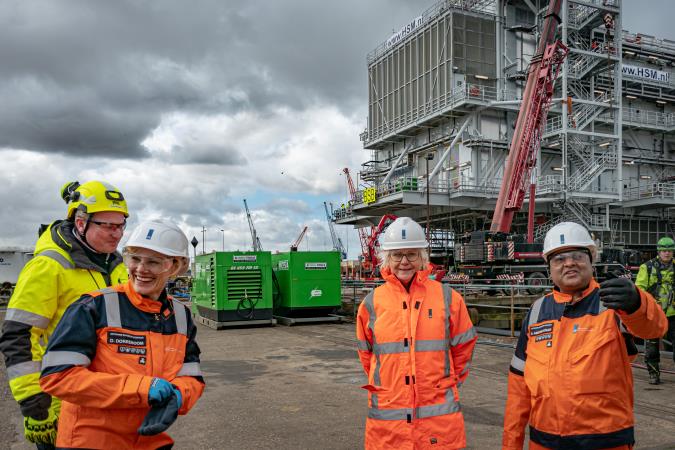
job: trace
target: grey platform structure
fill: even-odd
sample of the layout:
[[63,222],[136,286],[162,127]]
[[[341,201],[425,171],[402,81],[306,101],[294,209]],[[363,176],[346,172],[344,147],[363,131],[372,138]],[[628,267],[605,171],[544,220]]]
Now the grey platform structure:
[[[443,0],[435,3],[368,55],[369,110],[367,127],[360,137],[370,156],[359,173],[358,190],[345,209],[335,211],[336,223],[363,226],[374,225],[383,213],[414,216],[423,225],[429,216],[433,255],[441,256],[453,247],[455,233],[487,228],[495,204],[530,61],[548,0]],[[536,171],[536,238],[540,240],[549,228],[563,219],[584,223],[606,245],[624,245],[640,250],[652,249],[659,237],[675,230],[675,42],[643,34],[622,31],[621,0],[563,0],[559,33],[569,52],[559,78],[543,135]],[[525,232],[528,197],[521,213],[514,219],[513,232]]]

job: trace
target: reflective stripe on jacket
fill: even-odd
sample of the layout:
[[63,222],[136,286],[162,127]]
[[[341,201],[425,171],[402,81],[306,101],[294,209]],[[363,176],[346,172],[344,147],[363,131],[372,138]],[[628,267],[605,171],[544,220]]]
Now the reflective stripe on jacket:
[[466,443],[463,417],[460,408],[458,388],[468,375],[470,362],[477,337],[461,295],[450,288],[428,278],[429,270],[420,271],[416,274],[408,292],[387,268],[382,273],[386,283],[369,294],[359,307],[357,325],[358,354],[368,378],[368,385],[363,387],[370,392],[366,425],[365,444],[366,449],[420,449],[424,448],[451,449],[466,447]]
[[149,410],[148,393],[152,377],[162,377],[178,387],[182,395],[182,406],[178,414],[185,414],[196,404],[204,389],[199,360],[200,351],[195,339],[196,328],[186,307],[179,302],[162,296],[161,301],[145,298],[135,292],[129,282],[84,296],[69,308],[54,333],[43,362],[40,382],[43,390],[63,400],[56,447],[73,448],[96,448],[104,441],[107,448],[143,448],[154,449],[173,443],[172,439],[165,433],[154,436],[139,436],[137,430]]
[[[675,278],[674,274],[675,266],[672,262],[664,267],[657,257],[640,266],[636,279],[635,284],[644,291],[651,292],[655,299],[659,302],[667,317],[675,316],[675,283],[674,285]],[[660,277],[657,275],[660,271]]]
[[72,234],[72,222],[55,222],[41,235],[36,244],[34,256],[25,266],[21,272],[9,303],[0,339],[0,351],[4,353],[10,388],[15,399],[20,402],[41,393],[39,385],[40,365],[48,340],[68,306],[83,294],[113,284],[124,283],[127,279],[127,272],[118,253],[113,254],[109,273],[89,260],[79,243]]
[[650,295],[640,289],[641,307],[632,314],[606,309],[600,301],[598,283],[593,279],[579,301],[570,304],[571,296],[554,291],[534,303],[524,321],[510,368],[503,437],[503,449],[523,449],[525,425],[530,424],[530,440],[546,448],[607,448],[634,444],[633,381],[629,355],[620,329],[621,321],[630,333],[645,339],[663,335],[667,326],[666,317]]

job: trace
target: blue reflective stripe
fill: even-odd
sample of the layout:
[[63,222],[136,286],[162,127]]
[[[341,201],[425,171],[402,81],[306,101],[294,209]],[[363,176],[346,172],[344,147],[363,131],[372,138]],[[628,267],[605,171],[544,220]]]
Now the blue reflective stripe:
[[414,342],[416,352],[437,351],[447,351],[449,348],[449,342],[444,339],[439,339],[437,340],[418,340]]
[[187,322],[186,307],[181,303],[177,300],[173,300],[173,306],[176,324],[178,334],[187,335]]
[[12,365],[6,368],[8,380],[12,380],[19,377],[35,373],[40,373],[41,367],[41,361],[28,361]]
[[114,327],[121,328],[121,320],[119,300],[119,296],[117,292],[110,288],[106,288],[98,292],[101,294],[103,294],[105,303],[106,314],[107,324],[110,327]]
[[368,341],[364,340],[358,340],[357,343],[357,349],[363,351],[372,351],[371,347]]
[[189,363],[184,363],[180,370],[176,376],[202,376],[202,374],[199,362],[191,362]]
[[368,418],[382,420],[391,421],[412,419],[413,415],[413,409],[406,408],[400,409],[386,409],[368,408]]
[[36,256],[44,256],[56,261],[65,269],[74,269],[75,265],[62,255],[58,252],[54,250],[45,250]]
[[70,351],[48,351],[45,355],[42,362],[42,370],[49,367],[66,365],[89,366],[91,361],[87,356],[81,353]]
[[48,327],[50,320],[49,318],[24,310],[13,308],[8,308],[6,314],[5,321],[12,321],[21,323],[29,325],[36,328],[45,329]]
[[457,335],[452,338],[450,346],[451,344],[452,348],[470,341],[475,338],[477,334],[475,330],[472,325],[472,327],[463,333]]

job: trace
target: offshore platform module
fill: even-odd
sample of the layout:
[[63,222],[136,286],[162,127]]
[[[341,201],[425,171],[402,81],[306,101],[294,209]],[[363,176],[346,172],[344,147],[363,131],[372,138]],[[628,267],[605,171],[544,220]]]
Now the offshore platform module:
[[[562,0],[552,0],[547,9],[537,50],[529,66],[527,82],[505,166],[503,178],[489,232],[477,231],[461,238],[455,253],[457,266],[461,272],[473,278],[489,280],[511,274],[532,286],[532,293],[539,292],[538,286],[546,283],[546,267],[541,255],[542,243],[534,243],[535,179],[533,172],[541,143],[542,131],[546,121],[554,90],[554,85],[568,51],[567,47],[556,38],[556,30],[561,21],[559,16]],[[623,271],[630,263],[631,255],[605,248],[602,260],[597,264],[599,279],[618,270]],[[529,183],[529,203],[526,241],[521,235],[510,235],[514,215],[522,208]]]

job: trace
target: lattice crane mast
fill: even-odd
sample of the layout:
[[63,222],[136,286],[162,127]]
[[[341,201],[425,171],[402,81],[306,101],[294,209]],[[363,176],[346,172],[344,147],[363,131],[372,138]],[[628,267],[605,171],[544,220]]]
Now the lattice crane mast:
[[247,204],[246,199],[243,199],[249,227],[252,239],[252,247],[253,251],[262,251],[262,247],[252,220],[252,218]]
[[[365,227],[363,227],[358,229],[359,237],[362,250],[362,254],[364,258],[367,258],[370,252],[369,251],[368,243],[369,239],[369,234]],[[355,186],[353,182],[348,168],[344,168],[343,171],[346,176],[350,195],[350,199],[353,203],[355,201],[356,191]],[[373,227],[371,227],[371,232],[372,234]]]
[[328,224],[329,229],[333,245],[333,249],[341,253],[340,254],[342,259],[346,259],[347,255],[345,248],[334,227],[333,221],[326,202],[324,202],[324,207]]
[[504,174],[491,226],[491,232],[510,232],[514,214],[521,209],[527,189],[527,184],[530,183],[530,197],[528,221],[528,242],[533,242],[534,203],[535,199],[534,179],[531,180],[532,170],[536,164],[537,153],[540,147],[542,131],[552,99],[555,81],[568,50],[563,43],[555,39],[556,30],[561,21],[559,16],[562,0],[552,0],[547,9],[537,50],[530,63],[528,78],[504,170]]

